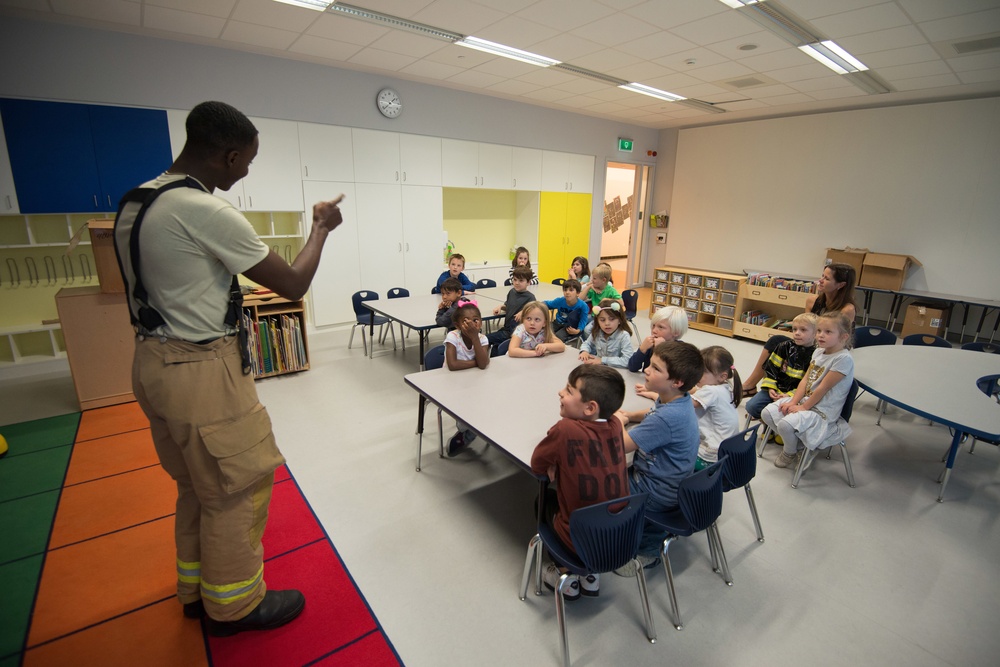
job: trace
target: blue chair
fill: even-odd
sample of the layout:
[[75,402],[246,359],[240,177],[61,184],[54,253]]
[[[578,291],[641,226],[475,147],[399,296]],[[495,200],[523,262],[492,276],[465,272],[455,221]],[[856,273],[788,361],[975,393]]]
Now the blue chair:
[[580,576],[610,572],[633,561],[638,570],[638,583],[647,635],[650,643],[655,643],[656,638],[650,611],[645,576],[636,558],[643,529],[647,494],[642,493],[577,509],[570,515],[570,536],[575,552],[564,545],[552,527],[543,521],[538,524],[538,531],[529,543],[519,597],[523,602],[526,598],[531,566],[535,565],[535,595],[541,595],[541,569],[542,545],[546,548],[555,564],[567,569],[555,590],[556,617],[559,625],[563,663],[565,667],[570,665],[568,634],[566,627],[563,591],[571,573]]
[[912,334],[903,338],[902,345],[919,345],[932,347],[953,348],[950,342],[943,338],[935,335],[927,334]]
[[[989,375],[977,380],[977,386],[985,395],[994,397],[1000,402],[1000,375]],[[971,455],[974,451],[977,441],[981,441],[996,446],[1000,447],[1000,440],[980,438],[973,436],[969,451]]]
[[[399,287],[401,288],[392,288],[388,290],[387,295],[388,299],[401,298],[405,298],[410,296],[409,290]],[[404,327],[402,323],[399,323],[401,335],[401,344],[403,349],[405,350],[405,338],[403,334]],[[407,328],[406,335],[408,336],[411,330]]]
[[[383,326],[391,321],[386,316],[376,316],[372,319],[372,311],[361,305],[364,301],[369,301],[378,300],[379,296],[377,292],[366,290],[362,290],[352,294],[352,302],[354,311],[356,315],[356,322],[352,327],[348,348],[351,349],[356,328],[359,326],[365,327],[370,325],[379,327],[380,339],[384,339],[383,330]],[[367,346],[367,339],[364,335],[364,328],[362,339],[366,357],[370,355]],[[394,329],[390,326],[393,338],[393,349],[396,349],[396,342]]]
[[484,278],[477,281],[475,285],[477,289],[483,288],[487,288],[496,287],[497,285],[496,280],[488,279]]
[[[818,450],[811,450],[807,448],[803,453],[796,468],[792,483],[792,488],[797,488],[801,477],[818,455]],[[859,386],[856,380],[853,380],[840,415],[845,422],[849,422],[852,415],[854,403],[858,393]],[[842,452],[845,469],[850,487],[855,489],[856,485],[845,440],[841,440],[838,444]],[[826,458],[831,459],[833,446],[827,448]]]
[[552,284],[562,286],[566,282],[566,278],[557,278],[552,280]]
[[681,481],[678,490],[679,509],[666,512],[647,511],[645,521],[668,533],[661,546],[661,558],[667,582],[675,628],[680,631],[683,626],[677,602],[672,570],[669,558],[669,547],[676,538],[690,536],[703,530],[707,532],[712,561],[713,571],[718,572],[721,564],[724,580],[731,585],[729,573],[716,522],[722,511],[725,457],[720,457],[719,461],[700,471],[693,473]]
[[974,341],[962,345],[961,349],[964,350],[977,351],[996,354],[1000,354],[1000,344],[982,341]]
[[432,295],[436,294],[440,294],[440,289],[438,286],[434,286],[433,288],[432,286],[431,293]]
[[632,289],[628,289],[621,292],[622,299],[625,310],[625,316],[637,338],[641,343],[641,339],[633,324],[633,320],[636,316],[637,312],[638,296],[638,292]]
[[[424,358],[424,371],[438,369],[443,367],[445,360],[445,345],[442,344],[434,347],[427,351]],[[438,405],[437,416],[437,420],[439,435],[439,457],[444,458],[444,448],[442,414],[442,409]],[[418,438],[417,458],[416,463],[416,471],[421,471],[422,439],[423,434],[422,428]]]
[[897,341],[897,336],[891,331],[882,327],[872,326],[857,327],[854,333],[854,348],[883,345],[895,345]]
[[503,285],[506,286],[512,286],[512,280],[511,278],[507,278],[506,280],[505,278]]
[[746,495],[757,536],[757,541],[763,543],[764,537],[750,483],[755,476],[756,466],[756,458],[755,445],[760,427],[760,423],[724,440],[719,444],[718,457],[725,457],[725,464],[723,468],[723,491],[728,492],[734,489],[742,487]]
[[502,341],[497,345],[491,348],[490,357],[498,357],[505,356],[508,352],[510,343],[510,339],[505,339],[507,340]]

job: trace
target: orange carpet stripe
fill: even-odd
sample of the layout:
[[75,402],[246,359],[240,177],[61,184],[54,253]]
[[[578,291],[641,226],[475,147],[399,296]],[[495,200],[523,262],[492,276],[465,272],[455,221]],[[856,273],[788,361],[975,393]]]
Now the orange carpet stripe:
[[84,441],[78,440],[74,447],[65,483],[68,486],[149,466],[160,466],[147,424],[146,428]]
[[157,466],[103,478],[64,488],[49,543],[49,549],[53,549],[164,517],[173,515],[175,511],[176,484],[164,470]]
[[208,661],[205,652],[200,622],[183,618],[176,598],[167,600],[105,622],[72,635],[29,650],[25,654],[23,667],[50,667],[54,665],[99,665],[103,667],[208,667]]
[[77,442],[79,442],[140,429],[148,428],[149,423],[136,401],[87,411],[82,414],[81,420],[77,435]]

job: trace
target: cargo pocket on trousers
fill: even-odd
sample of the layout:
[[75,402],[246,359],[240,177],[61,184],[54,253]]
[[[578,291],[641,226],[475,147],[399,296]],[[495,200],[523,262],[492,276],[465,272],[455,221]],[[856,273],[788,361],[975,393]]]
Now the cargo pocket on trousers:
[[207,450],[216,460],[219,466],[223,489],[230,494],[244,490],[257,482],[286,461],[278,449],[272,432],[270,419],[263,405],[259,404],[251,412],[236,419],[200,427],[199,431]]

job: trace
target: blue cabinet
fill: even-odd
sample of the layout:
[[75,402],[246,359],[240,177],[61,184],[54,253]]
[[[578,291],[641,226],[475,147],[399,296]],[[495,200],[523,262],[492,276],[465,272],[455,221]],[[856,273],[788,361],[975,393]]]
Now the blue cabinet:
[[166,111],[22,100],[2,99],[0,108],[20,211],[24,214],[41,213],[114,212],[121,197],[130,189],[161,174],[172,163]]

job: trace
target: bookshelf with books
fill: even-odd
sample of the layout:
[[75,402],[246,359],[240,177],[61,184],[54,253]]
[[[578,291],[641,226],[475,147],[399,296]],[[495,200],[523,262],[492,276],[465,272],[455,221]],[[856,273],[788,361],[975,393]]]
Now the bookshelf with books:
[[732,337],[737,311],[738,293],[745,279],[742,275],[723,273],[707,270],[668,266],[655,268],[650,315],[660,308],[671,305],[683,308],[686,312],[691,328]]
[[739,337],[743,337],[765,342],[772,336],[779,333],[789,333],[791,328],[791,319],[804,311],[807,298],[816,291],[815,281],[807,276],[781,275],[765,272],[748,270],[745,284],[741,286],[738,305],[739,319],[734,326],[734,334]]
[[309,364],[303,301],[290,301],[276,295],[254,293],[245,296],[243,307],[243,326],[248,330],[251,364],[255,379],[308,370]]

